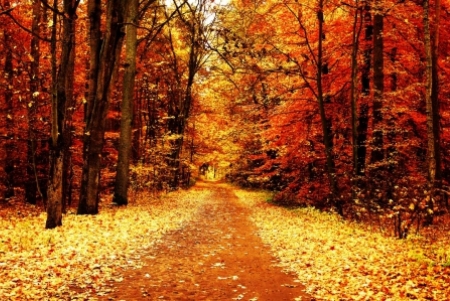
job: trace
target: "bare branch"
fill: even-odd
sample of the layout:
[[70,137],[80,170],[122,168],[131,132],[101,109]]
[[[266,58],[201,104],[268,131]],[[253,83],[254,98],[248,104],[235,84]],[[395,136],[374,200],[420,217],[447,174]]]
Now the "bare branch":
[[13,10],[15,8],[11,8],[7,9],[3,11],[0,12],[0,15],[7,14]]

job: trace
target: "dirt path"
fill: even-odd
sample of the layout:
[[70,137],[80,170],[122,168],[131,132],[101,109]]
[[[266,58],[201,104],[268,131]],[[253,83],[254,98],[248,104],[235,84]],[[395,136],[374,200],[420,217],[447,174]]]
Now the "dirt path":
[[141,270],[123,271],[124,279],[121,283],[111,283],[113,291],[99,300],[248,300],[266,300],[270,301],[293,300],[314,300],[302,291],[303,287],[294,281],[295,277],[284,273],[274,265],[276,261],[269,253],[269,248],[263,244],[257,234],[257,229],[248,219],[249,211],[240,205],[231,188],[221,184],[217,185],[200,182],[196,189],[210,189],[214,191],[213,197],[205,207],[196,220],[179,230],[166,235],[160,243],[147,253],[142,255],[142,260],[145,264]]

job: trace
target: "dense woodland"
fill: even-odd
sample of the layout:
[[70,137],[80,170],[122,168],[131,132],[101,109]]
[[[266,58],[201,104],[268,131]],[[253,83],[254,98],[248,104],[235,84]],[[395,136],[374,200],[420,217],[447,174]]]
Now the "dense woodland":
[[447,0],[371,0],[331,1],[321,0],[289,1],[235,0],[227,2],[208,0],[182,1],[131,0],[61,0],[6,1],[0,0],[0,145],[0,203],[25,202],[41,206],[47,211],[47,229],[62,225],[62,213],[74,206],[79,214],[97,214],[102,195],[114,195],[113,201],[119,205],[127,205],[130,190],[168,191],[191,185],[197,177],[209,173],[245,187],[262,188],[277,192],[274,201],[286,205],[314,206],[353,219],[375,218],[392,226],[398,238],[405,238],[413,226],[430,225],[449,208],[450,147],[449,100],[450,95],[449,24],[450,4]]

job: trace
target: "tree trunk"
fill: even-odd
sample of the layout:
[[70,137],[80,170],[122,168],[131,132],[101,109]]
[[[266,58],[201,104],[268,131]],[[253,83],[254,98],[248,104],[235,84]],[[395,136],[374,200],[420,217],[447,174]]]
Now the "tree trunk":
[[[384,158],[383,141],[383,117],[382,113],[383,105],[384,80],[383,67],[384,64],[383,59],[383,29],[384,17],[382,14],[382,8],[379,0],[375,4],[374,26],[373,27],[374,31],[373,70],[374,85],[373,108],[373,138],[371,158],[371,163],[376,164],[382,162]],[[375,166],[375,173],[380,169]]]
[[80,214],[95,214],[98,212],[97,203],[97,199],[88,198],[89,184],[90,177],[99,176],[90,170],[89,162],[90,162],[88,157],[92,151],[90,148],[90,134],[88,124],[90,122],[95,101],[99,68],[100,50],[102,44],[100,27],[101,27],[101,0],[90,0],[88,3],[89,27],[89,44],[90,50],[89,69],[88,92],[87,102],[85,106],[85,129],[83,139],[83,163],[81,184],[80,195],[77,213]]
[[133,24],[127,26],[126,47],[126,53],[125,72],[123,82],[123,96],[121,106],[121,119],[118,160],[114,198],[112,201],[120,205],[127,205],[128,201],[127,194],[128,194],[129,172],[129,165],[132,148],[132,131],[133,109],[133,99],[135,82],[136,64],[137,32],[136,28],[137,22],[138,0],[131,0],[128,22]]
[[[47,217],[46,228],[53,228],[62,225],[62,212],[65,207],[65,203],[67,196],[69,155],[70,135],[70,127],[67,126],[67,120],[71,113],[69,108],[72,104],[72,100],[74,64],[74,28],[76,5],[74,1],[70,0],[64,0],[64,15],[62,35],[62,50],[58,74],[56,74],[56,60],[55,51],[53,51],[52,64],[54,85],[54,89],[52,103],[52,124],[50,150],[50,169],[48,189]],[[56,48],[56,26],[52,32],[52,48]],[[57,14],[54,11],[54,21]]]
[[318,23],[319,24],[318,31],[319,40],[318,44],[317,65],[317,97],[318,101],[323,134],[323,140],[325,148],[326,163],[327,169],[327,174],[329,181],[331,197],[332,198],[331,202],[336,208],[339,214],[343,216],[343,210],[342,205],[338,197],[338,190],[336,178],[335,163],[333,157],[332,140],[331,129],[329,128],[324,105],[322,82],[323,48],[322,42],[324,18],[323,15],[323,6],[324,8],[323,0],[319,0]]
[[51,164],[50,169],[50,179],[48,189],[47,216],[46,224],[45,229],[51,229],[62,225],[62,197],[63,193],[62,189],[64,183],[62,183],[63,179],[63,153],[61,149],[57,149],[58,146],[51,146],[50,157]]
[[424,36],[426,60],[426,79],[425,86],[426,90],[425,95],[426,106],[427,128],[428,147],[427,151],[428,173],[428,184],[429,188],[428,195],[428,207],[425,224],[429,225],[432,224],[434,212],[433,213],[434,205],[433,199],[434,197],[434,191],[436,187],[436,180],[440,179],[441,175],[440,160],[440,139],[438,101],[438,75],[437,71],[438,39],[438,35],[440,8],[439,0],[436,4],[436,19],[433,32],[431,32],[430,17],[429,0],[424,0],[423,4],[424,10],[423,20],[424,24]]
[[86,121],[84,135],[84,151],[82,178],[82,187],[80,195],[78,210],[78,214],[98,214],[98,204],[99,184],[101,164],[101,153],[103,148],[105,128],[105,121],[108,108],[111,89],[114,83],[115,75],[120,57],[120,53],[125,33],[125,22],[129,4],[127,0],[112,0],[107,3],[106,32],[103,40],[100,44],[100,30],[101,0],[90,0],[88,4],[88,8],[90,19],[90,35],[91,57],[89,91],[89,97],[86,112]]
[[4,34],[4,44],[6,53],[5,57],[4,74],[6,82],[5,92],[4,96],[6,108],[5,111],[5,115],[6,131],[7,131],[5,143],[5,152],[6,154],[4,170],[6,174],[5,183],[6,188],[4,195],[5,201],[14,196],[14,153],[14,144],[13,107],[12,103],[13,99],[13,61],[13,56],[10,42],[12,38],[9,32],[5,29]]
[[364,63],[362,67],[361,77],[362,91],[362,96],[363,96],[358,118],[356,146],[357,150],[356,175],[362,177],[365,173],[365,169],[367,150],[367,139],[368,117],[369,108],[367,103],[367,99],[370,93],[370,76],[371,64],[372,48],[373,30],[371,10],[368,0],[366,0],[364,3],[362,20],[364,24],[365,33],[364,40],[364,50],[363,55],[364,59]]
[[433,115],[433,124],[434,146],[435,170],[435,177],[436,185],[440,187],[440,182],[442,179],[441,154],[440,137],[440,116],[439,93],[439,78],[438,67],[439,45],[440,12],[441,8],[440,0],[435,0],[435,18],[432,35],[432,49],[431,53],[432,57],[432,79],[431,96]]
[[[358,117],[357,110],[358,106],[357,101],[358,97],[357,92],[357,81],[358,77],[357,74],[358,66],[357,59],[359,47],[359,40],[362,24],[360,24],[358,29],[358,15],[360,11],[359,5],[359,1],[356,1],[356,7],[353,25],[352,47],[351,66],[351,102],[352,132],[353,166],[353,173],[354,177],[358,175],[358,165],[359,161],[358,152]],[[356,182],[355,181],[352,190],[354,199],[356,197],[354,193],[356,186],[355,187]],[[362,17],[361,20],[362,23]]]
[[[40,85],[39,87],[40,77],[39,71],[40,57],[40,43],[39,38],[33,35],[31,39],[31,48],[30,53],[32,58],[33,58],[30,64],[30,97],[31,99],[27,107],[28,111],[28,124],[29,128],[28,131],[29,135],[27,143],[27,172],[25,192],[27,203],[36,204],[36,197],[38,189],[38,186],[36,170],[36,146],[37,136],[35,128],[36,120],[37,99],[39,96]],[[40,26],[39,25],[41,13],[41,4],[40,0],[35,0],[33,3],[33,9],[32,32],[39,33]]]
[[64,9],[67,15],[64,25],[69,33],[64,39],[64,43],[71,46],[67,46],[68,50],[69,50],[67,66],[64,78],[64,87],[63,91],[65,92],[66,103],[65,104],[66,110],[65,110],[63,138],[64,143],[63,154],[64,158],[63,163],[63,194],[62,198],[63,204],[63,212],[66,212],[66,206],[71,204],[72,175],[73,173],[71,154],[70,147],[72,143],[72,120],[74,109],[74,100],[73,96],[74,88],[75,62],[76,29],[75,25],[76,19],[76,12],[79,2],[72,0],[64,0]]

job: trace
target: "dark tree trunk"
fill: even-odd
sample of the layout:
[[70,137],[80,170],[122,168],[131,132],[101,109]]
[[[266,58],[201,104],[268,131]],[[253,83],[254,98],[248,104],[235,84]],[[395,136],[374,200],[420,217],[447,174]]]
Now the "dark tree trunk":
[[12,37],[6,29],[4,32],[4,42],[6,54],[5,57],[4,73],[6,81],[5,94],[5,120],[7,133],[5,138],[5,150],[6,154],[5,161],[5,165],[4,169],[6,174],[5,181],[6,190],[3,197],[7,200],[14,196],[14,153],[14,149],[13,114],[13,104],[12,106],[13,98],[13,57],[11,47],[12,47],[11,42]]
[[360,2],[356,2],[357,8],[355,12],[353,24],[352,46],[351,67],[351,101],[352,131],[353,167],[354,175],[358,175],[358,165],[359,161],[358,156],[358,119],[357,108],[358,106],[357,101],[358,97],[357,92],[357,72],[358,66],[357,59],[359,47],[359,40],[360,32],[362,27],[360,23],[358,29],[358,17],[360,10],[358,6]]
[[431,95],[433,115],[433,124],[434,146],[435,157],[436,165],[435,178],[436,184],[440,185],[440,181],[442,180],[442,167],[440,135],[441,130],[440,127],[440,116],[439,93],[439,68],[438,64],[439,50],[439,36],[441,1],[439,0],[435,0],[435,17],[432,35],[431,37],[432,39],[432,53],[431,51],[432,59],[432,84]]
[[128,22],[133,23],[133,25],[127,25],[126,50],[126,56],[125,71],[123,83],[123,96],[121,106],[121,120],[117,171],[115,185],[115,189],[113,202],[114,202],[120,205],[127,205],[128,201],[129,165],[132,148],[132,131],[133,109],[133,99],[135,82],[136,64],[137,32],[135,24],[137,24],[137,15],[139,2],[136,0],[131,0],[130,10],[128,18]]
[[[332,204],[340,215],[343,215],[343,208],[338,196],[338,188],[336,176],[335,162],[333,156],[332,131],[330,127],[331,123],[329,123],[326,115],[323,96],[322,79],[323,54],[323,49],[322,38],[319,38],[317,60],[317,97],[323,134],[323,141],[325,148],[327,175],[329,180],[331,199]],[[323,0],[319,0],[318,23],[318,36],[323,37],[323,25],[324,21],[323,12],[324,4]]]
[[424,33],[426,60],[426,81],[425,85],[426,89],[425,98],[426,106],[428,147],[427,151],[428,173],[428,183],[429,189],[427,199],[428,197],[425,225],[432,225],[434,214],[434,201],[436,185],[441,178],[440,136],[439,119],[439,113],[438,90],[439,92],[438,80],[439,80],[437,67],[439,32],[440,1],[437,1],[435,8],[436,16],[435,25],[431,28],[430,15],[429,0],[424,0],[423,4],[424,10],[423,20],[424,26]]
[[79,202],[78,207],[78,214],[98,214],[97,195],[88,197],[88,194],[92,192],[93,181],[97,181],[97,190],[99,174],[89,166],[90,162],[90,157],[100,157],[100,151],[97,150],[98,154],[91,154],[95,151],[90,147],[90,141],[92,133],[89,130],[94,106],[96,99],[96,93],[99,69],[100,51],[102,45],[101,34],[101,0],[88,0],[89,31],[89,37],[90,55],[89,68],[88,93],[87,102],[85,106],[85,129],[83,139],[83,163],[81,185]]
[[[384,80],[383,67],[384,63],[383,58],[383,29],[384,17],[382,14],[382,9],[380,1],[376,2],[374,21],[374,39],[373,62],[374,93],[373,100],[373,117],[372,121],[373,127],[373,139],[371,157],[371,163],[376,164],[382,162],[384,158],[383,139],[383,104]],[[375,167],[375,172],[380,169]]]
[[86,114],[86,121],[84,135],[84,152],[82,176],[82,187],[79,201],[78,214],[98,214],[98,202],[101,162],[101,153],[103,148],[105,128],[105,121],[108,108],[111,89],[113,85],[122,46],[125,34],[125,23],[129,5],[128,0],[112,0],[107,3],[106,28],[106,32],[103,40],[100,44],[100,28],[101,2],[98,0],[90,0],[88,4],[88,11],[90,19],[90,36],[91,56],[90,69],[89,96]]
[[[62,213],[65,207],[67,196],[69,165],[69,147],[71,138],[70,125],[67,121],[71,119],[71,110],[69,108],[72,104],[73,82],[74,72],[75,20],[75,14],[77,6],[76,2],[72,0],[64,0],[64,15],[62,35],[62,50],[58,74],[56,74],[56,55],[53,56],[53,62],[52,66],[53,70],[54,90],[52,102],[52,125],[50,149],[50,169],[48,191],[47,216],[46,228],[49,229],[62,225]],[[52,48],[56,48],[56,26],[52,32]],[[54,22],[56,18],[56,14],[54,11]]]
[[362,67],[361,77],[362,91],[362,100],[359,111],[357,130],[357,143],[356,147],[357,149],[356,176],[363,176],[365,173],[365,169],[367,149],[367,140],[368,116],[369,108],[367,103],[370,92],[370,76],[371,64],[372,48],[373,30],[371,8],[368,0],[366,0],[363,8],[363,19],[365,35],[364,36],[364,50],[363,55],[364,59],[364,63]]
[[[29,73],[30,77],[30,99],[31,97],[30,105],[27,106],[28,110],[28,115],[29,127],[28,131],[29,135],[27,143],[27,167],[26,169],[27,173],[25,191],[26,202],[33,204],[36,204],[37,198],[38,186],[36,168],[36,145],[37,139],[36,126],[36,121],[37,97],[39,97],[40,87],[39,83],[40,79],[39,69],[40,53],[40,42],[39,38],[33,35],[31,41],[31,48],[30,53],[33,59],[30,65],[30,69]],[[41,15],[41,4],[40,0],[35,0],[33,3],[33,9],[32,32],[39,33],[40,28],[39,24]]]

